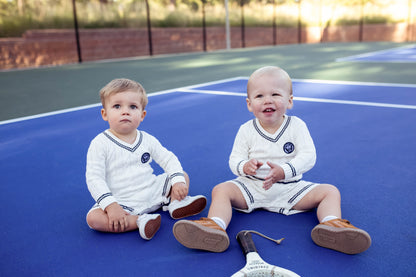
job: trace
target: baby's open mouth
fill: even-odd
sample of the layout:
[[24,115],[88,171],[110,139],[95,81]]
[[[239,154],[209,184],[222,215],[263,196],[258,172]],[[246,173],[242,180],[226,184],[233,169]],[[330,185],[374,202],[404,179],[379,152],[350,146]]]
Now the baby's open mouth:
[[272,108],[266,108],[263,112],[270,113],[268,112],[273,112],[276,110]]

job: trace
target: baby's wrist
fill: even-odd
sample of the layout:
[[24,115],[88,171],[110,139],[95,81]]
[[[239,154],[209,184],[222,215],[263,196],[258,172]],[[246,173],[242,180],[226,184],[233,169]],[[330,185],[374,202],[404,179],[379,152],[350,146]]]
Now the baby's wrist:
[[247,172],[246,167],[246,166],[248,162],[248,160],[244,161],[242,161],[238,164],[237,169],[238,172],[240,176],[249,175]]

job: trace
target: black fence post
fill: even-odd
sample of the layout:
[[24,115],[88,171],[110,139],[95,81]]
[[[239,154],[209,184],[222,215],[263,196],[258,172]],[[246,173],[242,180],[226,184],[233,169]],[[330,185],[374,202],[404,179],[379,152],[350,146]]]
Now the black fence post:
[[273,45],[276,45],[277,41],[276,32],[276,5],[275,0],[273,0],[273,20],[272,24],[273,34]]
[[240,0],[241,6],[241,36],[242,44],[242,48],[245,48],[245,30],[244,13],[244,1],[246,0]]
[[79,32],[77,16],[76,9],[76,5],[75,0],[72,0],[73,11],[74,23],[75,34],[77,50],[78,58],[78,62],[81,63],[82,63],[82,59],[80,43]]
[[302,22],[301,11],[301,0],[296,0],[294,1],[298,3],[298,43],[300,44],[302,41],[302,27],[301,20]]
[[406,41],[408,41],[408,42],[412,40],[412,0],[408,0],[408,13],[407,28],[407,32]]
[[244,48],[246,47],[245,30],[244,17],[244,0],[240,0],[241,12],[241,47]]
[[203,49],[205,53],[207,51],[206,32],[206,25],[205,10],[205,6],[206,0],[202,0],[202,20],[203,36]]
[[319,19],[320,35],[320,43],[324,42],[323,41],[324,29],[323,30],[322,19],[322,0],[320,0],[319,3]]
[[149,51],[149,55],[152,56],[153,54],[152,34],[151,27],[150,10],[148,0],[145,0],[146,5],[147,23],[148,37]]
[[360,13],[359,30],[359,42],[362,42],[363,40],[363,35],[364,19],[364,0],[361,0],[360,6],[361,5],[360,9]]

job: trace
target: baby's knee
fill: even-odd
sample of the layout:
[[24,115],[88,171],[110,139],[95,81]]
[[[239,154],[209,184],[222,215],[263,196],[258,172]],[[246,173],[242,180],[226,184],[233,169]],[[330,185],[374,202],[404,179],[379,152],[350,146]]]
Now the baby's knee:
[[229,183],[225,182],[226,183],[221,183],[215,186],[212,190],[212,197],[220,195],[228,195],[229,193],[230,187]]
[[215,186],[214,187],[211,192],[212,197],[214,197],[214,196],[222,193],[223,189],[223,188],[222,184],[219,184]]
[[88,225],[91,229],[100,231],[106,228],[105,223],[104,225],[102,221],[99,216],[98,218],[96,211],[94,210],[88,213],[86,217],[86,221]]
[[97,226],[97,223],[93,215],[91,215],[91,212],[89,212],[86,217],[86,221],[88,225],[90,228],[95,230]]
[[341,197],[340,192],[336,186],[329,184],[325,184],[325,190],[327,194],[328,195],[332,195],[330,196],[335,197],[340,198]]

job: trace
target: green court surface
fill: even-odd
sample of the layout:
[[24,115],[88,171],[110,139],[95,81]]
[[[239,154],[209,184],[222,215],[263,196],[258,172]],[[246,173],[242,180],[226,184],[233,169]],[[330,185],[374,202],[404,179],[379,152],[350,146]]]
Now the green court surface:
[[308,79],[415,84],[416,63],[381,62],[377,63],[359,62],[337,62],[335,59],[409,45],[409,43],[374,42],[372,43],[343,43],[301,44],[239,49],[225,50],[203,53],[196,53],[134,58],[114,61],[92,62],[34,69],[5,71],[0,72],[0,121],[23,117],[92,104],[99,103],[98,90],[113,78],[124,77],[133,79],[142,83],[148,93],[239,76],[248,76],[256,69],[265,65],[277,65],[288,71],[292,78],[301,79]]

